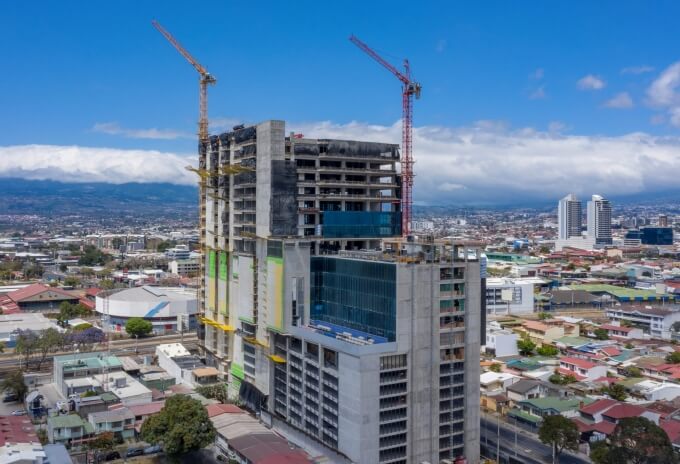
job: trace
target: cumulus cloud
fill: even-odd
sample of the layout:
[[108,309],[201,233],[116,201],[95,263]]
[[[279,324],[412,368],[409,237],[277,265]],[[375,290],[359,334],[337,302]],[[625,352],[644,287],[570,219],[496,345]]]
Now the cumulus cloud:
[[92,131],[112,135],[119,135],[127,138],[142,139],[156,139],[171,140],[192,137],[192,135],[184,132],[167,129],[147,128],[149,129],[136,129],[124,128],[115,122],[106,122],[104,123],[97,123],[92,127]]
[[668,121],[676,127],[680,127],[680,92],[677,91],[680,84],[680,61],[672,64],[661,73],[652,83],[647,90],[648,102],[654,107],[666,109],[668,114]]
[[633,74],[635,75],[653,72],[655,68],[651,66],[643,65],[641,66],[636,66],[628,67],[621,69],[621,74]]
[[[554,200],[569,192],[585,195],[591,194],[594,186],[604,195],[613,196],[677,189],[677,174],[680,170],[680,137],[663,137],[642,133],[634,133],[613,137],[563,134],[564,125],[553,123],[546,131],[529,128],[512,128],[506,122],[487,120],[462,127],[424,126],[414,129],[415,186],[414,200],[431,204],[516,203],[532,200]],[[190,185],[196,182],[195,175],[183,169],[188,164],[196,164],[196,154],[181,154],[142,150],[123,150],[71,146],[26,145],[0,147],[0,176],[58,180],[70,182],[165,182]],[[308,138],[331,138],[401,143],[401,121],[389,125],[377,125],[355,122],[340,124],[326,121],[289,124],[287,130],[305,134]]]
[[[513,129],[503,122],[484,121],[467,127],[424,126],[414,129],[415,186],[414,199],[435,204],[466,202],[508,203],[515,201],[556,199],[571,191],[584,195],[591,194],[594,185],[606,195],[613,196],[658,191],[677,188],[676,172],[680,172],[680,137],[659,137],[643,133],[633,133],[617,137],[569,135],[526,128]],[[401,122],[389,126],[372,125],[355,122],[341,125],[328,122],[294,124],[294,130],[308,137],[322,137],[394,142],[400,144]]]
[[67,182],[103,182],[117,184],[132,182],[148,183],[155,182],[167,182],[177,184],[196,184],[196,175],[183,169],[190,164],[196,164],[195,156],[186,156],[149,150],[133,150],[71,146],[40,145],[0,146],[0,177],[17,177],[32,180],[53,180]]
[[600,77],[592,74],[589,74],[577,81],[577,87],[582,90],[598,90],[602,89],[606,86],[606,82]]
[[608,108],[619,109],[628,109],[634,107],[633,101],[630,95],[626,92],[621,92],[609,100],[604,103],[604,106]]

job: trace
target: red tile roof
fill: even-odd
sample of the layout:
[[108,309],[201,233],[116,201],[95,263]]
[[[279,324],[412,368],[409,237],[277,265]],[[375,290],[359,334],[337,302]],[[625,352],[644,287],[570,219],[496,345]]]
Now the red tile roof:
[[617,356],[621,354],[623,352],[617,348],[612,346],[610,347],[605,347],[600,350],[609,356]]
[[216,404],[211,404],[205,407],[210,418],[226,413],[230,414],[237,413],[245,413],[245,411],[238,407],[234,405],[230,404],[223,404],[220,403]]
[[611,399],[601,399],[579,409],[579,411],[588,415],[593,415],[605,411],[615,405],[619,404],[619,402],[615,400]]
[[30,419],[25,416],[0,416],[0,446],[3,446],[7,443],[39,443],[34,427]]
[[645,412],[645,409],[639,406],[621,403],[612,407],[602,414],[613,419],[621,419],[629,417],[636,417],[640,415]]
[[606,330],[608,330],[619,331],[624,333],[628,333],[634,329],[631,327],[627,327],[619,326],[608,324],[603,324],[599,327]]
[[562,375],[569,375],[574,377],[575,378],[579,381],[585,380],[587,377],[578,373],[565,368],[557,368],[558,373]]
[[136,416],[145,416],[155,414],[159,412],[164,407],[165,403],[164,401],[151,402],[151,403],[136,405],[128,406],[128,409]]
[[586,360],[572,357],[560,357],[560,363],[564,362],[565,363],[574,365],[583,369],[590,369],[598,365],[597,364]]
[[95,296],[101,292],[102,290],[101,288],[91,287],[92,288],[88,288],[85,293],[88,296]]
[[665,431],[669,438],[672,443],[677,443],[680,439],[680,422],[673,420],[661,420],[659,426]]
[[78,297],[64,290],[54,287],[50,287],[40,283],[36,283],[20,289],[6,294],[10,299],[17,303],[24,299],[33,297],[47,291],[55,293],[74,299],[78,299]]

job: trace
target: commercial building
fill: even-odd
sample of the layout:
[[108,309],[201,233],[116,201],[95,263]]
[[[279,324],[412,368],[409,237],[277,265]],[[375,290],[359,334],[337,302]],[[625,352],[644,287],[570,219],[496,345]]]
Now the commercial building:
[[51,328],[61,331],[63,330],[53,320],[46,318],[42,313],[20,313],[10,314],[0,314],[0,341],[5,343],[7,347],[14,347],[16,341],[16,337],[21,330],[29,330],[39,332]]
[[673,245],[673,238],[674,240],[673,229],[670,227],[644,227],[638,230],[630,230],[625,234],[624,244],[628,244],[657,245],[664,246]]
[[108,311],[108,321],[103,324],[105,330],[116,332],[124,332],[126,322],[131,318],[143,318],[152,323],[153,333],[158,334],[178,331],[178,322],[185,325],[184,330],[193,330],[196,326],[197,300],[195,291],[177,287],[161,287],[143,286],[128,289],[100,292],[96,297],[96,312],[106,319]]
[[486,291],[485,293],[487,314],[525,314],[534,312],[534,287],[536,283],[543,283],[542,280],[533,278],[525,279],[519,278],[515,279],[511,278],[486,278]]
[[588,203],[587,208],[587,229],[589,238],[595,241],[595,245],[612,245],[612,239],[611,224],[612,210],[610,202],[599,195],[592,195],[591,199]]
[[189,259],[179,259],[173,260],[168,263],[168,269],[170,273],[182,276],[197,276],[200,269],[200,260],[196,258],[191,258]]
[[582,208],[581,203],[577,198],[575,194],[569,194],[559,201],[558,206],[558,240],[567,240],[573,237],[581,237],[582,233]]
[[479,250],[461,243],[442,243],[396,240],[401,233],[399,151],[395,144],[286,137],[284,121],[270,121],[210,138],[209,145],[200,147],[207,160],[199,173],[205,180],[207,196],[201,212],[206,221],[205,277],[201,292],[203,341],[207,362],[228,378],[235,394],[282,433],[300,436],[310,448],[318,446],[347,460],[366,464],[432,461],[465,456],[472,463],[479,458],[479,344],[482,337]]
[[672,336],[672,326],[675,322],[680,321],[680,306],[674,305],[670,305],[665,307],[656,307],[646,306],[642,307],[636,306],[619,306],[611,307],[606,309],[606,316],[620,324],[622,320],[644,329],[653,338],[671,340]]
[[513,356],[517,356],[518,352],[517,345],[518,337],[516,333],[499,327],[494,327],[490,324],[487,325],[486,336],[485,351],[490,354],[498,358]]
[[40,283],[36,283],[8,293],[0,297],[0,307],[5,312],[16,312],[15,308],[20,311],[33,312],[37,311],[44,312],[54,312],[59,310],[59,307],[62,302],[67,302],[71,304],[77,304],[82,300],[78,296],[64,290],[52,287]]

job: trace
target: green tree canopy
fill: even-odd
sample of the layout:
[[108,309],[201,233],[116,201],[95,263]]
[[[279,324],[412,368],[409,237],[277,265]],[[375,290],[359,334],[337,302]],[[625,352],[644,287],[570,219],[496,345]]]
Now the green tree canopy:
[[172,457],[178,456],[188,452],[200,449],[213,443],[216,435],[215,429],[206,411],[201,402],[186,395],[174,395],[167,399],[164,407],[159,413],[148,418],[143,424],[141,430],[142,439],[148,443],[157,444],[162,443],[165,453]]
[[202,395],[207,398],[216,400],[220,402],[225,404],[230,402],[228,395],[228,391],[226,383],[218,383],[211,385],[200,386],[196,388],[196,392]]
[[517,341],[517,346],[520,354],[527,356],[531,356],[536,347],[536,344],[527,338],[524,338]]
[[537,353],[542,356],[555,356],[560,352],[557,348],[550,345],[543,345],[537,349]]
[[549,313],[545,312],[539,312],[538,315],[539,320],[543,320],[550,319],[551,317],[551,315]]
[[500,373],[501,371],[501,364],[497,363],[494,363],[489,366],[489,370],[493,372]]
[[595,464],[669,464],[677,462],[670,440],[664,430],[649,420],[643,417],[628,417],[620,420],[610,438],[610,444],[598,445],[591,454],[591,458]]
[[594,330],[594,334],[596,339],[599,340],[608,340],[609,338],[608,333],[606,329],[599,328]]
[[624,401],[628,395],[625,388],[623,384],[613,384],[604,391],[613,399],[619,401]]
[[11,393],[16,395],[23,401],[28,389],[24,382],[23,372],[19,370],[14,370],[9,372],[1,382],[0,380],[0,390]]
[[665,359],[667,363],[676,364],[680,363],[680,352],[675,351],[667,355]]
[[579,433],[576,424],[563,416],[558,414],[544,417],[538,432],[539,439],[544,443],[552,447],[554,456],[558,461],[560,455],[564,449],[578,450]]
[[128,334],[132,336],[143,336],[147,335],[151,333],[153,329],[152,323],[142,318],[137,317],[135,318],[130,318],[125,325],[125,329]]
[[54,328],[51,327],[42,331],[37,338],[36,345],[36,351],[38,355],[37,360],[37,369],[39,370],[42,364],[46,359],[48,354],[56,352],[62,348],[65,342],[65,338],[63,334]]

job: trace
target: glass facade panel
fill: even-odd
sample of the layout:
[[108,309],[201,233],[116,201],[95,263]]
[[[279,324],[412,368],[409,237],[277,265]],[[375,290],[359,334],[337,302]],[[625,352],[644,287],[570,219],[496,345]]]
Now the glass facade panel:
[[311,302],[311,318],[351,328],[386,338],[390,341],[394,341],[396,336],[396,264],[324,257],[311,257]]
[[397,212],[342,211],[324,211],[322,216],[323,226],[323,237],[328,238],[378,237],[389,237],[401,235],[401,214]]

